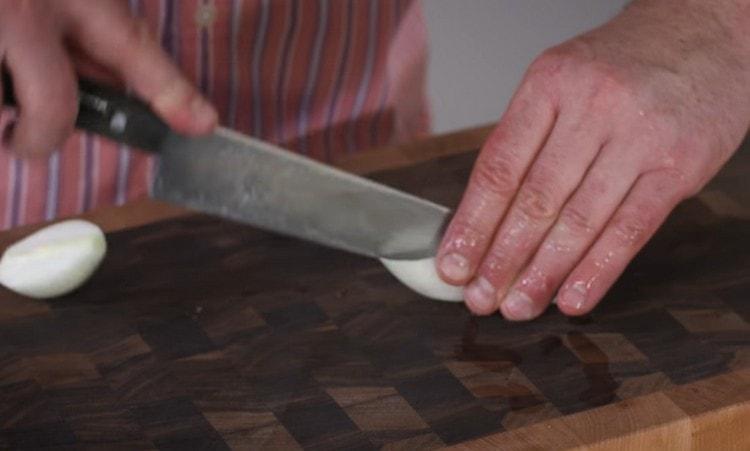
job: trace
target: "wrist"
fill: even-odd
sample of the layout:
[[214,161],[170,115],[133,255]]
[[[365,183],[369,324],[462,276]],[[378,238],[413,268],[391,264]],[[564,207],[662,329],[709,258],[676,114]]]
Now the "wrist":
[[750,61],[750,0],[634,0],[627,5],[623,14],[631,14],[642,17],[651,17],[661,27],[666,29],[673,28],[688,39],[692,38],[709,39],[726,45],[722,47],[732,47],[745,53],[746,59]]

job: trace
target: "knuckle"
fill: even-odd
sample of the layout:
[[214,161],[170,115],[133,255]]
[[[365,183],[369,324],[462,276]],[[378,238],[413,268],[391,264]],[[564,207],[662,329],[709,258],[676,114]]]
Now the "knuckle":
[[652,229],[649,218],[650,212],[642,212],[638,214],[622,214],[615,218],[613,225],[614,236],[620,246],[625,247],[636,247],[645,242],[648,236],[648,232]]
[[552,219],[555,215],[557,211],[557,206],[553,196],[549,189],[537,183],[527,183],[520,191],[517,198],[517,206],[520,212],[527,217],[533,220],[544,221]]
[[617,105],[621,108],[626,108],[631,107],[637,103],[637,93],[620,70],[603,63],[592,63],[587,66],[586,73],[582,78],[587,81],[590,99],[593,108],[605,109]]
[[522,90],[531,91],[537,94],[545,94],[552,97],[555,88],[565,72],[568,65],[569,58],[560,51],[556,49],[549,49],[536,58],[530,65],[524,77],[524,82],[522,85]]
[[445,243],[448,249],[459,251],[464,251],[469,253],[474,252],[483,252],[484,247],[489,240],[489,235],[481,230],[479,227],[464,216],[457,216],[450,225],[446,238]]
[[560,221],[565,230],[577,236],[589,236],[594,232],[595,226],[589,214],[585,213],[585,210],[578,206],[570,206],[565,208],[564,208],[561,214]]
[[675,203],[692,196],[702,189],[705,182],[695,171],[686,172],[683,168],[676,167],[662,171],[662,190],[665,201],[669,203]]
[[507,268],[510,266],[510,259],[505,249],[500,246],[493,246],[485,256],[480,269],[480,273],[490,280],[495,280],[502,279],[504,275],[508,274]]
[[562,69],[565,64],[565,57],[560,52],[555,49],[548,49],[541,54],[530,64],[528,72],[531,77],[552,78],[561,72]]
[[693,146],[694,142],[681,142],[686,139],[681,135],[679,121],[674,115],[664,112],[644,111],[642,115],[644,129],[642,134],[653,137],[652,141],[659,147],[667,150],[668,153],[673,153],[674,148],[682,148],[684,145]]
[[498,156],[493,156],[479,161],[474,170],[474,182],[477,188],[481,191],[485,191],[506,198],[512,197],[518,188],[519,184],[519,175],[509,160]]
[[681,201],[696,195],[701,191],[709,181],[711,177],[709,176],[697,176],[695,177],[684,177],[679,181],[675,181],[678,199]]
[[557,285],[557,280],[562,277],[556,277],[556,275],[548,272],[537,265],[530,265],[518,280],[518,286],[522,287],[531,297],[548,294],[551,289]]

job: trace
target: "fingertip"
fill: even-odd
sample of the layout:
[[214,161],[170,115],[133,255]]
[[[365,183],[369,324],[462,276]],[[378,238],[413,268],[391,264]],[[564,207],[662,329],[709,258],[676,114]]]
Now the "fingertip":
[[506,320],[513,321],[528,321],[537,317],[539,313],[532,299],[524,293],[516,290],[512,290],[500,305],[500,311]]
[[465,288],[464,293],[466,306],[475,314],[480,315],[489,315],[497,311],[497,290],[488,280],[483,277],[479,277]]
[[450,252],[443,255],[438,259],[438,272],[441,278],[447,283],[458,286],[466,284],[471,276],[471,270],[469,260],[462,254],[455,252]]
[[579,316],[587,314],[591,310],[592,306],[588,298],[588,291],[585,282],[579,281],[570,284],[566,284],[558,295],[556,304],[559,310],[564,314],[568,316]]
[[206,99],[200,95],[195,95],[195,96],[190,103],[190,109],[192,124],[190,132],[197,134],[203,134],[211,132],[217,126],[218,120],[218,113],[215,107]]
[[176,131],[190,135],[198,135],[210,132],[216,127],[218,120],[218,113],[211,103],[185,83],[176,83],[156,96],[152,103],[154,111],[159,115]]

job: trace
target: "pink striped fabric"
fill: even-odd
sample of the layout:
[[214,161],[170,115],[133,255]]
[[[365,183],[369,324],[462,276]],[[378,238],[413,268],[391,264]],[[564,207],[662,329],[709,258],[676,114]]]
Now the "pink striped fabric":
[[[343,154],[411,139],[428,132],[429,116],[424,92],[426,61],[426,32],[419,0],[128,0],[133,14],[145,19],[160,42],[186,74],[217,106],[222,124],[281,145],[320,160],[329,161]],[[62,148],[47,159],[24,161],[0,150],[0,229],[68,216],[109,204],[121,204],[147,194],[155,173],[155,160],[146,153],[82,133],[75,133]]]

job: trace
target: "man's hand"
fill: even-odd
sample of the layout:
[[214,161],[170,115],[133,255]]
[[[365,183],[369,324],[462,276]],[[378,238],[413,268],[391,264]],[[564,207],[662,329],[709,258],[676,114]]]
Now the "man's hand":
[[533,63],[504,116],[481,151],[464,198],[446,234],[438,256],[438,270],[448,283],[468,284],[465,293],[468,308],[479,315],[500,312],[510,320],[529,320],[541,314],[556,294],[558,308],[568,315],[587,314],[602,298],[636,254],[679,202],[700,190],[737,149],[748,128],[750,116],[750,5],[747,0],[636,0],[617,18],[600,28],[547,51]]
[[30,156],[47,154],[62,143],[72,131],[77,107],[76,72],[105,72],[120,82],[131,86],[135,93],[150,104],[157,114],[177,130],[191,134],[207,132],[214,127],[217,117],[213,107],[200,96],[148,34],[144,25],[132,19],[126,8],[127,2],[116,0],[0,0],[0,47],[4,64],[14,80],[14,91],[18,104],[18,120],[11,133],[4,137],[4,145],[20,155]]

